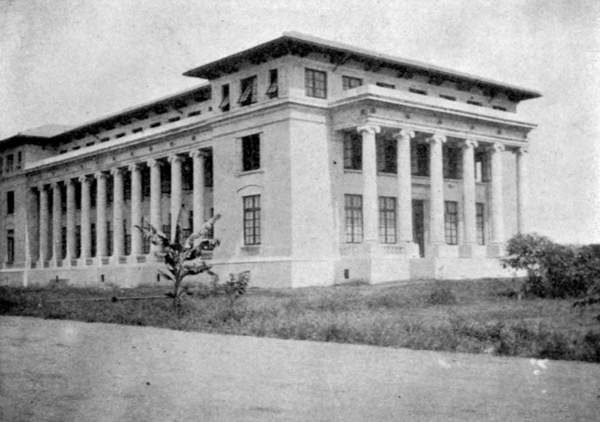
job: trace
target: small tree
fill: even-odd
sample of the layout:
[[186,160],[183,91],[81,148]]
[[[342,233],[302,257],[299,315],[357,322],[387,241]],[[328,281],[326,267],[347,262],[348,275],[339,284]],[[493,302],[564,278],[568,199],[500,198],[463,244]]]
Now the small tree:
[[172,297],[175,309],[179,309],[181,305],[181,298],[183,293],[182,282],[187,276],[200,274],[204,272],[216,276],[202,258],[204,253],[211,251],[220,244],[219,240],[207,237],[216,221],[221,217],[219,213],[203,224],[200,229],[183,240],[181,226],[178,221],[171,239],[161,231],[149,224],[135,227],[140,230],[145,238],[149,239],[151,243],[160,247],[161,251],[155,254],[163,258],[166,267],[166,271],[159,270],[159,274],[173,283],[173,290],[167,296]]

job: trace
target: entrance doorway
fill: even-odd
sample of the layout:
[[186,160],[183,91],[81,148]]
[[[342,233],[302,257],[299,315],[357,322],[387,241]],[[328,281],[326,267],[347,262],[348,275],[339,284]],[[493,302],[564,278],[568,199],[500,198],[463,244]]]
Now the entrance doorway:
[[412,200],[413,220],[413,241],[418,244],[419,252],[419,256],[424,258],[425,254],[424,233],[424,200]]

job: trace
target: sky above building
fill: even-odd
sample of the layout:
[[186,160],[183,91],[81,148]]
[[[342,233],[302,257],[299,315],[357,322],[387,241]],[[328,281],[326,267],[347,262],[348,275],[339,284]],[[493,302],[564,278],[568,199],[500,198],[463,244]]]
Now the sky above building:
[[294,30],[368,49],[464,71],[541,91],[544,97],[523,102],[519,107],[519,115],[540,125],[530,134],[528,228],[563,242],[600,242],[600,51],[600,2],[593,0],[530,0],[512,1],[452,0],[442,1],[406,0],[399,2],[368,0],[221,1],[89,0],[0,0],[0,139],[32,127],[50,123],[77,124],[196,85],[203,81],[182,76],[184,71]]

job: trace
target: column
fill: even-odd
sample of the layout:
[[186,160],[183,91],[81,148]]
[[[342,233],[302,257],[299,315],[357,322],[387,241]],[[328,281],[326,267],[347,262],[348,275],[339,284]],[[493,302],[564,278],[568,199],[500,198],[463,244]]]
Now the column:
[[[148,160],[148,165],[150,169],[150,183],[151,187],[150,194],[150,223],[155,229],[160,231],[162,230],[161,223],[161,162],[155,159]],[[159,247],[151,243],[151,252],[154,253],[159,251]]]
[[193,160],[193,232],[198,231],[204,222],[204,191],[205,187],[204,172],[204,155],[201,151],[197,150],[191,152],[190,155]]
[[67,193],[66,208],[66,220],[67,242],[67,247],[66,260],[70,265],[70,260],[74,259],[76,255],[75,246],[75,185],[73,179],[68,179],[66,182]]
[[119,258],[123,256],[124,248],[123,213],[124,198],[123,195],[123,176],[121,168],[111,169],[111,173],[113,176],[113,186],[114,190],[113,199],[113,256],[115,263],[118,263]]
[[524,146],[517,149],[516,153],[517,165],[517,212],[518,232],[523,233],[527,230],[527,226],[525,223],[526,203],[527,183],[527,169],[526,160],[528,151],[526,147]]
[[374,245],[378,243],[378,206],[377,183],[376,142],[376,134],[380,132],[380,126],[367,125],[356,128],[362,137],[362,150],[363,198],[363,217],[364,225],[363,230],[364,236],[364,240],[367,245]]
[[443,134],[436,133],[428,140],[430,145],[430,237],[430,243],[433,245],[441,245],[445,243],[444,230],[444,194],[443,190],[444,186],[443,173],[443,155],[442,145],[446,142],[446,138]]
[[52,226],[53,238],[53,258],[55,265],[59,261],[63,259],[62,254],[61,241],[62,243],[61,222],[61,190],[59,181],[52,184],[53,194]]
[[504,242],[503,200],[503,175],[502,162],[504,147],[501,143],[495,143],[491,149],[491,205],[492,227],[492,242],[498,244]]
[[169,161],[171,166],[171,219],[170,223],[171,227],[171,232],[170,234],[172,240],[175,234],[176,228],[179,221],[179,215],[181,211],[182,201],[182,158],[176,154],[169,157]]
[[49,229],[48,220],[49,216],[48,201],[48,192],[43,184],[38,187],[40,197],[39,206],[39,238],[39,262],[38,267],[43,269],[44,263],[48,257],[48,239]]
[[81,186],[81,250],[80,259],[86,259],[91,257],[91,233],[90,210],[91,206],[90,199],[90,181],[87,176],[83,175],[79,179]]
[[464,224],[464,235],[462,245],[463,252],[461,255],[467,257],[472,255],[472,248],[476,242],[476,196],[475,175],[474,150],[478,145],[476,141],[468,139],[462,144],[462,160],[463,166],[462,170],[463,182],[463,202]]
[[142,226],[142,191],[141,170],[140,165],[136,163],[129,166],[129,170],[131,171],[131,237],[132,241],[131,254],[134,258],[139,255],[142,255],[142,234],[136,226]]
[[397,146],[397,178],[398,192],[397,199],[398,237],[399,243],[413,243],[412,207],[412,180],[411,165],[410,146],[411,140],[414,136],[414,131],[406,129],[402,129],[396,134]]
[[97,189],[96,212],[97,212],[96,223],[96,239],[97,245],[96,250],[96,254],[99,260],[107,255],[107,245],[106,230],[107,226],[106,211],[106,202],[107,198],[106,191],[106,174],[103,172],[96,173]]

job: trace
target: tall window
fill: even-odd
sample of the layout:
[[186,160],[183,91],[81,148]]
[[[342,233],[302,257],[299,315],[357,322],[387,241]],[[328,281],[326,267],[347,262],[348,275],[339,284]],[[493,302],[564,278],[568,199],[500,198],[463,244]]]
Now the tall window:
[[114,180],[112,176],[106,178],[106,198],[107,204],[111,204],[113,202],[114,190]]
[[397,147],[396,140],[389,138],[381,138],[376,140],[377,154],[377,171],[382,172],[393,173],[397,173]]
[[171,175],[170,168],[166,168],[167,171],[162,171],[161,174],[161,193],[166,194],[170,194],[171,192]]
[[269,98],[274,98],[278,96],[278,70],[276,69],[272,69],[270,70],[269,71],[269,85],[266,94]]
[[10,154],[6,156],[6,172],[9,173],[13,171],[14,162],[14,158],[13,154]]
[[305,89],[306,95],[310,97],[321,98],[327,98],[327,76],[326,72],[309,69],[305,69]]
[[[208,152],[205,156],[204,163],[204,181],[205,187],[213,187],[213,157],[212,152]],[[210,151],[212,150],[207,150]]]
[[241,80],[241,87],[240,91],[241,93],[240,97],[238,101],[241,106],[246,106],[255,103],[257,99],[257,76],[253,76]]
[[243,216],[244,238],[244,245],[259,245],[261,242],[260,223],[260,195],[243,196]]
[[0,156],[0,174],[1,176],[4,172],[4,161],[2,156]]
[[381,82],[376,82],[376,84],[377,86],[386,88],[391,89],[395,89],[395,85],[387,83]]
[[187,159],[182,162],[182,190],[189,191],[193,190],[193,169],[192,160]]
[[486,151],[477,151],[475,154],[475,178],[477,182],[489,182],[491,179],[491,170],[489,156]]
[[111,257],[113,250],[113,237],[112,226],[110,221],[106,221],[106,237],[107,255]]
[[260,168],[260,134],[254,134],[248,136],[242,137],[242,171],[248,171],[255,170]]
[[63,259],[66,257],[67,247],[67,230],[65,226],[61,227],[61,259]]
[[131,173],[129,172],[124,172],[123,177],[123,185],[124,191],[123,195],[124,201],[132,200],[131,199],[131,192],[132,186]]
[[446,243],[450,245],[454,245],[458,244],[458,203],[454,201],[445,201],[445,218],[444,222],[445,234],[445,239]]
[[95,257],[97,252],[96,249],[97,240],[96,225],[95,223],[91,223],[90,232],[90,255],[91,257]]
[[364,81],[360,78],[353,77],[347,76],[342,76],[342,84],[343,90],[351,89],[362,85]]
[[346,243],[361,243],[363,240],[363,218],[362,195],[357,195],[345,194],[345,217],[346,239]]
[[82,196],[81,185],[80,183],[74,183],[75,202],[75,206],[77,210],[80,210],[81,208],[81,200]]
[[14,234],[14,229],[9,229],[7,230],[7,234],[6,241],[7,241],[6,245],[7,257],[6,255],[7,263],[13,264],[11,263],[13,263],[15,259]]
[[90,188],[89,192],[90,198],[90,205],[91,209],[96,207],[97,195],[97,183],[95,179],[92,179],[90,183]]
[[129,226],[126,219],[123,219],[123,223],[124,243],[124,255],[130,255],[131,253],[131,234],[128,230]]
[[80,257],[81,249],[81,225],[76,225],[75,228],[75,257],[78,258]]
[[461,150],[459,147],[450,145],[443,145],[443,168],[444,178],[451,179],[459,179],[461,175],[460,176],[461,160],[462,162]]
[[14,214],[15,205],[14,196],[14,191],[8,191],[6,194],[6,202],[7,206],[6,210],[8,215]]
[[362,140],[361,136],[357,133],[351,132],[346,132],[344,135],[343,153],[344,165],[344,169],[358,170],[362,170]]
[[230,107],[230,99],[229,86],[230,85],[226,84],[221,86],[221,90],[222,98],[219,107],[223,112],[228,111],[229,111]]
[[396,243],[396,197],[383,197],[379,197],[379,239],[381,243],[388,243],[386,244]]
[[422,176],[429,176],[429,145],[424,143],[411,143],[411,171],[413,175]]
[[476,203],[476,226],[477,244],[481,245],[485,245],[485,222],[484,213],[485,209],[484,207],[484,203]]
[[147,166],[143,166],[141,172],[141,176],[142,194],[143,198],[148,197],[150,196],[150,192],[151,188],[150,183],[150,168]]
[[22,167],[22,152],[20,151],[18,151],[17,156],[17,169],[21,169]]

